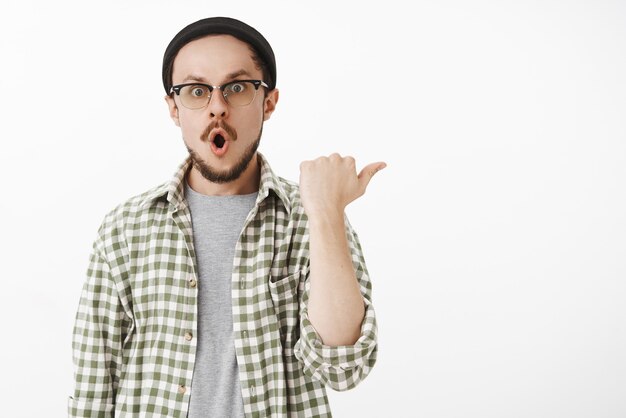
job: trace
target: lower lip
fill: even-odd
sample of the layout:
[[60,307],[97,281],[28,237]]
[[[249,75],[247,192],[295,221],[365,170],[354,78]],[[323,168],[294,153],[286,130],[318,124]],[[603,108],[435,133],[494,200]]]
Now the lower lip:
[[210,145],[211,149],[211,150],[217,157],[221,157],[224,156],[227,151],[229,146],[229,142],[225,141],[222,147],[223,148],[218,148],[212,141]]

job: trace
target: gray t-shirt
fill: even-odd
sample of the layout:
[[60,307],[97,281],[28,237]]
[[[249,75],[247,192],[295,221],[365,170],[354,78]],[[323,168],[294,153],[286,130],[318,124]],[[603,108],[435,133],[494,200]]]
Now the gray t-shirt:
[[191,214],[195,252],[198,271],[198,336],[195,366],[193,375],[188,418],[221,417],[244,417],[243,403],[234,346],[231,293],[233,264],[235,247],[244,223],[255,202],[257,194],[222,196],[207,196],[196,192],[186,184],[185,191]]

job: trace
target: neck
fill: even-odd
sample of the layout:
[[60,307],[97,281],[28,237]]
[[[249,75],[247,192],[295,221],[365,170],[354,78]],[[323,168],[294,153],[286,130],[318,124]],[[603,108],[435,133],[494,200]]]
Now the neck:
[[202,194],[219,196],[251,194],[258,191],[260,179],[260,167],[257,154],[251,160],[248,166],[242,174],[236,180],[226,183],[215,183],[210,181],[203,177],[201,173],[192,165],[187,177],[187,181],[190,187],[195,191]]

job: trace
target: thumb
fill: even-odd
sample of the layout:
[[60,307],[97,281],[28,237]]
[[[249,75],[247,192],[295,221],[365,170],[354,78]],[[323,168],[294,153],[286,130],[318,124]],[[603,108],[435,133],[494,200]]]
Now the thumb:
[[361,187],[361,191],[364,192],[367,186],[374,175],[379,171],[386,167],[386,163],[382,162],[377,162],[369,164],[362,169],[358,176],[359,183]]

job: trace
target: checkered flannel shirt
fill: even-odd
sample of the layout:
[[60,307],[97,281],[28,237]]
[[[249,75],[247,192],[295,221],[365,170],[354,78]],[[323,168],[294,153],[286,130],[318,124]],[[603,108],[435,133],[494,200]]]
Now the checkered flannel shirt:
[[[171,181],[127,201],[106,215],[94,244],[76,318],[73,336],[75,389],[68,406],[70,417],[186,417],[189,405],[197,342],[197,274],[190,213],[184,194],[185,175],[191,163],[188,158],[180,167]],[[245,223],[236,246],[232,276],[232,306],[234,341],[246,417],[331,417],[325,386],[341,391],[352,388],[368,375],[376,360],[377,344],[376,320],[371,301],[371,285],[358,238],[346,219],[346,228],[354,266],[366,307],[360,337],[354,345],[334,347],[324,345],[308,318],[307,305],[309,290],[309,238],[306,215],[301,204],[297,185],[276,176],[260,153],[261,176],[258,198]]]

